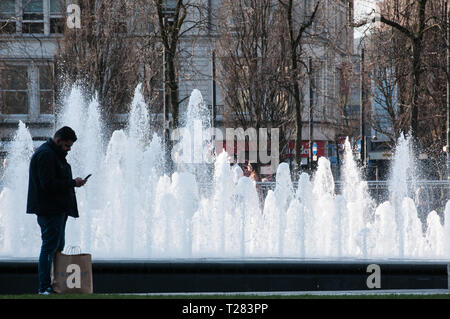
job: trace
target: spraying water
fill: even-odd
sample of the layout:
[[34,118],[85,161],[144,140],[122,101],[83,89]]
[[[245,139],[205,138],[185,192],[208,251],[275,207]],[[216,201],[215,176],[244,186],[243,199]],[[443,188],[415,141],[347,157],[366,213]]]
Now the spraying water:
[[[376,206],[367,191],[367,182],[362,179],[347,139],[345,145],[342,193],[337,195],[329,161],[323,157],[319,158],[317,171],[312,179],[307,173],[301,173],[296,190],[291,180],[289,166],[281,162],[276,173],[276,188],[268,191],[263,203],[260,202],[255,182],[244,176],[239,166],[230,166],[228,153],[217,154],[210,166],[204,160],[210,150],[208,138],[192,139],[194,135],[208,136],[208,115],[200,91],[194,90],[182,122],[184,130],[175,154],[180,157],[189,154],[194,159],[203,159],[200,163],[180,161],[175,172],[170,176],[163,174],[164,161],[162,139],[151,129],[147,107],[138,85],[135,92],[126,129],[115,131],[108,140],[103,135],[103,126],[96,98],[86,103],[79,88],[73,88],[58,119],[58,127],[65,125],[73,127],[79,136],[68,158],[75,176],[93,175],[85,187],[76,190],[81,218],[69,220],[66,233],[66,245],[77,245],[93,254],[94,258],[170,258],[211,257],[248,258],[252,257],[307,258],[368,258],[372,257],[395,258],[450,258],[450,200],[445,207],[443,225],[437,212],[429,212],[423,229],[411,191],[411,181],[414,175],[414,164],[410,152],[410,141],[402,136],[399,140],[393,162],[388,201]],[[24,124],[20,123],[8,153],[6,169],[0,194],[0,257],[37,257],[40,249],[39,229],[34,216],[25,214],[29,161],[33,151],[31,136]]]

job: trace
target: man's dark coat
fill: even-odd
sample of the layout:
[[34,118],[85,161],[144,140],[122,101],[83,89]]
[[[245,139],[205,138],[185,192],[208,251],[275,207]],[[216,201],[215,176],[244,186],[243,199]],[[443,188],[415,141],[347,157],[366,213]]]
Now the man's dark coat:
[[72,177],[71,167],[66,160],[67,153],[58,147],[51,138],[36,150],[31,159],[29,171],[29,182],[27,206],[27,214],[35,214],[39,216],[45,216],[65,213],[73,217],[79,217],[75,192],[75,181]]

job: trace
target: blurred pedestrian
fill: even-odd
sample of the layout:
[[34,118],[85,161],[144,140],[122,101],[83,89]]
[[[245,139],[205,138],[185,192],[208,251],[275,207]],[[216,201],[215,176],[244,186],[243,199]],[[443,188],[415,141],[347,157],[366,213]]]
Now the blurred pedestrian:
[[264,193],[261,184],[261,177],[258,171],[258,167],[257,163],[253,163],[251,162],[247,165],[247,169],[249,172],[249,178],[253,180],[255,183],[260,203],[261,204],[263,203],[264,199]]

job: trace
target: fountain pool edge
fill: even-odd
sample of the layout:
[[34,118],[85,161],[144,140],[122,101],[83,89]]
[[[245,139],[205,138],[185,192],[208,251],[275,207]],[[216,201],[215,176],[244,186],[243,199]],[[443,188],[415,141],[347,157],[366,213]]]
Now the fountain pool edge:
[[[368,265],[375,264],[380,266],[381,290],[449,290],[450,261],[378,260],[341,260],[253,259],[247,260],[225,259],[145,259],[135,260],[127,259],[107,260],[93,259],[93,277],[94,293],[173,293],[270,292],[317,291],[377,291],[368,287],[367,282],[372,273],[367,271]],[[7,259],[0,259],[0,294],[20,294],[37,293],[37,259]]]

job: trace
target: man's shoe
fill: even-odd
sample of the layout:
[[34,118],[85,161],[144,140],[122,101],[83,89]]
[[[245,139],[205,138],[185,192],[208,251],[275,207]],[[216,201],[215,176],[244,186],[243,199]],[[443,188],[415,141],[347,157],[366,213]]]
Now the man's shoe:
[[41,291],[38,292],[39,295],[49,295],[56,294],[56,292],[50,287],[45,290]]

